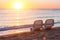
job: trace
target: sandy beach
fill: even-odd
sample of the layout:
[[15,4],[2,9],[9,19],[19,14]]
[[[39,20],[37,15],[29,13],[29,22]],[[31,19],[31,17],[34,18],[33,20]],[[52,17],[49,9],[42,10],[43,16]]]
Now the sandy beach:
[[[8,35],[4,36],[0,36],[0,40],[42,40],[42,36],[40,31],[36,32],[31,32],[21,33]],[[46,30],[44,31],[46,39],[49,40],[60,40],[60,27],[56,27],[50,30]]]

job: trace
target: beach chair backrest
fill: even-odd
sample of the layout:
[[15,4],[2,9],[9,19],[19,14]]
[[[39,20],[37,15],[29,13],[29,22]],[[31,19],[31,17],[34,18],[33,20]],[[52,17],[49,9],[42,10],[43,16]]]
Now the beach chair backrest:
[[54,26],[54,19],[48,19],[45,21],[45,25],[46,27],[50,27]]
[[36,20],[35,22],[34,20],[33,28],[41,28],[43,25],[43,21],[41,20]]

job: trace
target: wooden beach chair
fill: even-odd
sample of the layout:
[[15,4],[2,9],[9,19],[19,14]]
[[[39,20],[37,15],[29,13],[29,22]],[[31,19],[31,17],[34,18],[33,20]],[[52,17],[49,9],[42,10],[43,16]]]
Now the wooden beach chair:
[[53,27],[51,26],[54,26],[54,19],[47,19],[45,22],[44,27],[45,25],[45,29],[49,30]]
[[36,20],[35,22],[34,20],[33,28],[31,28],[31,31],[38,31],[42,30],[43,22],[42,20]]

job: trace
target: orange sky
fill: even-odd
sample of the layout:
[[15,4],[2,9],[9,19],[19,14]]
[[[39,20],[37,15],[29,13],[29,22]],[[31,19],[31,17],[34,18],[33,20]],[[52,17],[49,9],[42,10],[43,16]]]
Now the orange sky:
[[60,8],[60,0],[0,0],[0,8],[9,9],[13,8],[12,7],[13,2],[17,1],[18,2],[22,2],[24,8]]

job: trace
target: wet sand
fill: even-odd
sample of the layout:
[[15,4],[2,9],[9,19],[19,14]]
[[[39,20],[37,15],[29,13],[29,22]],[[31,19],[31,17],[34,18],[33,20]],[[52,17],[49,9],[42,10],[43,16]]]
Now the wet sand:
[[[42,40],[42,37],[43,33],[42,35],[40,31],[37,32],[28,32],[20,34],[13,34],[4,36],[0,36],[0,40]],[[44,32],[44,36],[45,36],[47,40],[60,40],[60,27],[56,27],[54,28],[50,29],[52,30],[45,30]]]

